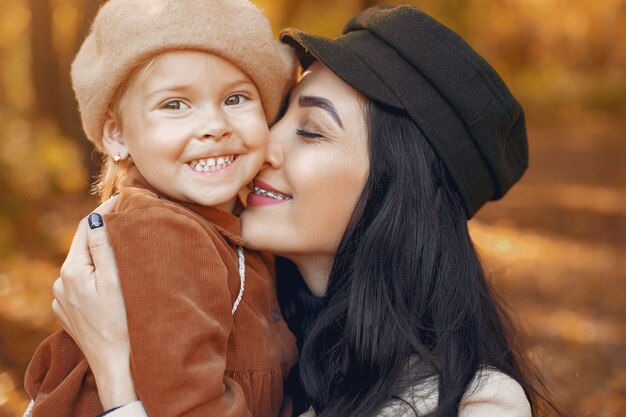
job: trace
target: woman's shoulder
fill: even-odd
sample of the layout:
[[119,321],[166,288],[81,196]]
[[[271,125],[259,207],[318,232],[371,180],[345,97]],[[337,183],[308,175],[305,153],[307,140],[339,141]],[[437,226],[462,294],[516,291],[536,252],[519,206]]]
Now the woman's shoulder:
[[[484,367],[479,370],[469,387],[460,404],[459,411],[459,417],[532,417],[531,408],[529,402],[521,385],[511,377],[496,369],[488,367]],[[431,378],[408,387],[404,390],[402,395],[396,396],[379,412],[378,417],[414,417],[428,414],[436,408],[438,399],[437,384],[437,378]]]
[[461,403],[459,417],[489,417],[493,416],[514,417],[529,417],[532,415],[529,401],[521,385],[515,380],[501,371],[486,366],[479,371],[468,389]]

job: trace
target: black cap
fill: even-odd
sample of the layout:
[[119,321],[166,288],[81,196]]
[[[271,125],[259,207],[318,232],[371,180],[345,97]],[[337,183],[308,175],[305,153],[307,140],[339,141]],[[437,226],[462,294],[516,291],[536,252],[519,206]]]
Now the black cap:
[[501,198],[526,170],[528,163],[528,150],[523,109],[493,68],[457,34],[415,7],[409,6],[390,7],[380,6],[365,10],[347,23],[341,36],[333,40],[313,35],[294,29],[285,29],[281,34],[281,41],[295,47],[304,69],[317,59],[348,84],[371,99],[399,109],[404,109],[421,129],[432,147],[447,168],[462,198],[469,218],[487,201]]

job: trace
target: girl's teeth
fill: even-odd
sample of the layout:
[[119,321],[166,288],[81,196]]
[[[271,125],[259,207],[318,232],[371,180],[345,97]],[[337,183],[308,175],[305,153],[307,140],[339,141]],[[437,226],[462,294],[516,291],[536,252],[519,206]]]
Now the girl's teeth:
[[215,158],[208,158],[196,160],[191,161],[190,164],[193,169],[198,172],[208,172],[213,171],[224,168],[232,163],[235,159],[234,155],[228,155],[226,156],[222,156]]

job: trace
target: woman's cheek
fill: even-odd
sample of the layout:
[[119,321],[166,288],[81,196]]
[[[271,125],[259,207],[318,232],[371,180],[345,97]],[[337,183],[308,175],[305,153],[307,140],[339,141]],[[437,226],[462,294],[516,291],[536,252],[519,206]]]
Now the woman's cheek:
[[351,158],[339,159],[318,164],[315,172],[302,172],[300,178],[308,178],[306,185],[302,184],[300,191],[300,204],[293,206],[295,216],[299,219],[296,226],[303,231],[301,243],[310,245],[309,251],[318,251],[329,254],[334,254],[337,249],[364,185],[366,177],[366,170],[362,161]]

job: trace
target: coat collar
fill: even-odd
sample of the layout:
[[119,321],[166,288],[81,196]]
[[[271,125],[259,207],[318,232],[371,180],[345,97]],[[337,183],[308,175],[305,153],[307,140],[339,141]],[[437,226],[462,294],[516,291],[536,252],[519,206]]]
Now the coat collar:
[[135,166],[132,166],[129,170],[122,184],[125,187],[133,187],[145,189],[155,194],[157,198],[167,200],[184,207],[190,210],[204,218],[213,224],[223,237],[227,239],[233,245],[244,246],[244,240],[241,234],[241,222],[239,218],[233,214],[218,209],[210,206],[203,206],[198,204],[176,200],[171,198],[152,187]]

